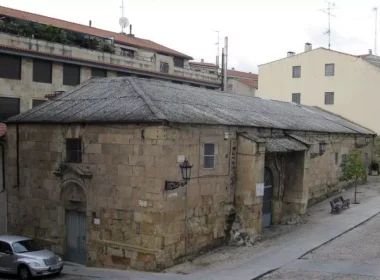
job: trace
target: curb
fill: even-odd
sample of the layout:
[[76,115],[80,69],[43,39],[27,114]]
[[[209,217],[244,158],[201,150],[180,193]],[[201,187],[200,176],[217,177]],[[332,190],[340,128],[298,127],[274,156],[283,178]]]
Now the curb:
[[[323,243],[311,249],[296,259],[301,259],[306,255],[315,250],[336,239],[338,238],[344,234],[360,226],[368,221],[374,217],[380,214],[380,211],[378,211],[378,212],[372,215],[368,218],[352,227],[339,234]],[[279,267],[268,271],[256,277],[251,279],[252,280],[256,280],[277,270],[293,262],[294,260],[291,261]]]

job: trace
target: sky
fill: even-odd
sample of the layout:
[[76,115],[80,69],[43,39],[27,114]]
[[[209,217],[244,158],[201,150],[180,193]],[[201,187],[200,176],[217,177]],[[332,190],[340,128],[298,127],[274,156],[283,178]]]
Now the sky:
[[[203,58],[207,62],[215,62],[217,51],[217,29],[220,33],[220,50],[223,46],[225,36],[229,37],[229,48],[228,67],[243,71],[258,73],[258,65],[285,57],[288,51],[299,53],[304,51],[304,43],[309,42],[315,47],[328,47],[328,36],[324,35],[328,26],[328,15],[320,10],[326,9],[328,5],[325,0],[124,0],[124,14],[132,25],[134,34],[139,37],[151,40],[191,56],[198,61]],[[375,50],[375,12],[371,11],[376,6],[380,7],[380,0],[334,0],[335,7],[331,12],[335,15],[331,19],[331,49],[356,54],[366,54],[370,48]],[[119,19],[121,15],[121,0],[110,0],[106,1],[92,0],[68,0],[62,1],[40,0],[0,0],[0,5],[87,25],[92,19],[92,26],[120,33]]]

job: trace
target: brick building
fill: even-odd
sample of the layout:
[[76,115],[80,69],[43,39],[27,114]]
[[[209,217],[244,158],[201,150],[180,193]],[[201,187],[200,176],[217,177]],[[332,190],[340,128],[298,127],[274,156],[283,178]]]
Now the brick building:
[[[54,251],[65,256],[67,260],[100,267],[130,268],[157,271],[181,261],[184,255],[198,252],[202,249],[220,244],[228,237],[232,223],[236,223],[253,238],[260,234],[263,227],[299,219],[307,213],[307,207],[338,192],[344,184],[340,181],[342,160],[353,149],[362,149],[364,162],[371,158],[374,133],[342,118],[314,107],[219,92],[166,82],[129,77],[117,78],[93,78],[54,99],[9,120],[6,137],[6,169],[8,208],[8,232],[14,234],[20,234],[38,238]],[[191,178],[187,185],[172,189],[183,181],[179,165],[186,157],[193,166]]]

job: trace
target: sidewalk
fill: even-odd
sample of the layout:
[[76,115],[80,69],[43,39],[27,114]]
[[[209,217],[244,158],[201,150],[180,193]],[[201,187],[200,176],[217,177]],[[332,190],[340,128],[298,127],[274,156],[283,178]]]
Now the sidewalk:
[[[148,280],[153,279],[159,280],[174,279],[242,279],[246,280],[255,279],[267,273],[289,264],[311,251],[365,222],[380,212],[380,182],[373,182],[358,188],[362,192],[358,197],[362,204],[352,204],[350,208],[337,215],[330,215],[329,199],[314,206],[309,209],[308,223],[303,225],[293,227],[290,232],[270,240],[266,240],[252,247],[243,247],[237,248],[225,247],[195,259],[192,263],[182,264],[167,270],[171,273],[147,273],[130,271],[110,270],[81,267],[65,267],[63,273],[112,279]],[[353,200],[353,188],[343,193],[344,197]],[[178,272],[191,273],[187,275],[173,274]]]

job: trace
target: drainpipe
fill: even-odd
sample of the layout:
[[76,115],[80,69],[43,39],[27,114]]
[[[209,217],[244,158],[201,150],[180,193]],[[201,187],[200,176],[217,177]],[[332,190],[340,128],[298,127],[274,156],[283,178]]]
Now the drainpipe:
[[17,160],[16,164],[17,180],[17,185],[14,187],[19,187],[20,185],[20,176],[19,155],[19,126],[17,123],[16,128],[16,162]]
[[2,185],[3,189],[0,192],[1,193],[2,193],[6,190],[5,183],[5,149],[4,144],[5,143],[1,142],[0,143],[2,158]]

